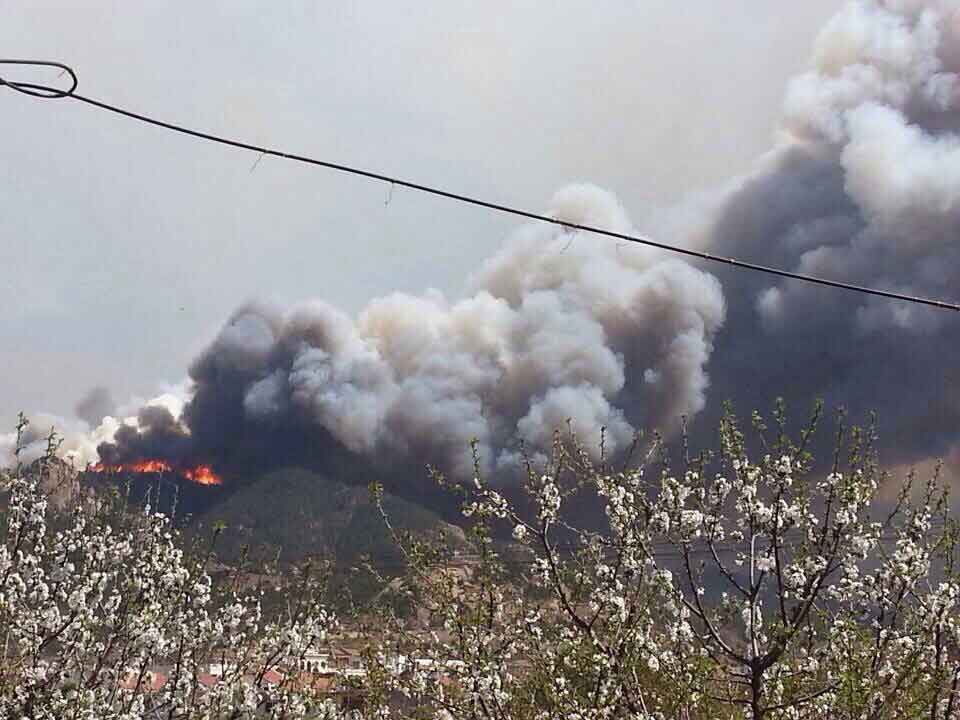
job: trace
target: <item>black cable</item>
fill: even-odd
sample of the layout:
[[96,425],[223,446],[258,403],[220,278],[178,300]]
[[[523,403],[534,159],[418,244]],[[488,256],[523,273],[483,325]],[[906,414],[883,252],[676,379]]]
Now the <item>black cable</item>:
[[351,166],[264,147],[196,130],[141,114],[75,93],[78,78],[72,69],[61,63],[46,61],[16,60],[0,60],[0,64],[43,66],[60,68],[71,76],[71,87],[65,90],[39,84],[8,81],[0,76],[0,85],[33,97],[48,99],[69,98],[115,114],[196,138],[220,144],[367,178],[503,213],[560,226],[569,230],[576,230],[652,247],[669,252],[794,280],[880,297],[956,311],[960,311],[959,304],[866,287],[794,272],[750,262],[671,245],[646,238],[567,221],[431,186]]
[[74,71],[69,67],[61,63],[50,61],[5,59],[0,60],[0,64],[57,68],[61,70],[61,75],[69,74],[71,81],[70,88],[63,90],[50,86],[31,83],[7,81],[0,76],[0,86],[5,86],[17,92],[33,97],[45,99],[56,99],[66,97],[72,97],[78,85],[78,79]]

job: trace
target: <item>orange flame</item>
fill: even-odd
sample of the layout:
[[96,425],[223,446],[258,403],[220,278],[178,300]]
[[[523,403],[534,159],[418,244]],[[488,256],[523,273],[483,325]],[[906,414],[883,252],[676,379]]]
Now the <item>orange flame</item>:
[[203,485],[222,485],[222,480],[209,465],[199,465],[194,468],[187,470],[183,473],[185,477],[193,482]]
[[98,473],[108,472],[119,473],[176,473],[189,480],[198,484],[208,486],[220,485],[224,482],[209,465],[199,465],[193,468],[179,469],[175,468],[165,461],[159,460],[146,460],[133,463],[127,463],[111,465],[106,465],[102,463],[91,465],[88,470]]

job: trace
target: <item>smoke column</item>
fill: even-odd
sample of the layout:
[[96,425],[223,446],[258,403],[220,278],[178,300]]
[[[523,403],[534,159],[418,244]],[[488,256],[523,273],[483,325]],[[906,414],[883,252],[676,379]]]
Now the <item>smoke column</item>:
[[[738,180],[714,199],[712,213],[688,213],[686,242],[703,244],[718,253],[853,283],[955,301],[960,299],[960,104],[960,2],[942,0],[847,3],[818,36],[810,69],[788,87],[781,140],[749,176]],[[816,396],[859,414],[876,408],[891,462],[905,462],[950,453],[960,430],[957,349],[960,345],[960,318],[948,312],[747,274],[719,271],[729,305],[727,322],[710,366],[715,390],[704,424],[714,422],[719,399],[732,398],[742,411],[769,407],[774,396],[786,396],[795,410],[805,411]]]

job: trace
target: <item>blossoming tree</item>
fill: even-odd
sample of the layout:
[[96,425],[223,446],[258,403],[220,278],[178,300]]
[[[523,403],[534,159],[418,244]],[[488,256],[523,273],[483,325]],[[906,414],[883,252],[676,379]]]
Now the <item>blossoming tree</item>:
[[[65,517],[51,514],[44,491],[45,468],[42,461],[36,473],[18,467],[0,480],[0,494],[7,503],[0,514],[0,631],[4,648],[0,664],[0,718],[63,719],[179,718],[330,717],[336,712],[331,704],[294,691],[288,674],[271,678],[271,671],[295,666],[306,651],[335,627],[335,619],[319,601],[318,579],[306,575],[292,592],[289,613],[270,619],[263,617],[258,593],[241,593],[231,586],[216,588],[204,570],[205,556],[188,556],[167,517],[146,511],[120,512],[104,499],[76,502]],[[158,687],[150,670],[160,663],[169,668],[165,683]],[[222,667],[215,682],[201,682],[213,662]],[[56,441],[51,435],[47,462],[53,457]],[[18,431],[21,435],[27,423],[22,418]]]
[[[795,442],[788,437],[783,409],[777,407],[773,431],[754,415],[754,456],[732,413],[722,421],[719,452],[691,457],[685,443],[676,469],[660,441],[654,438],[640,466],[616,470],[603,457],[596,463],[573,436],[557,438],[547,468],[526,467],[527,502],[512,502],[478,475],[462,507],[474,523],[475,569],[467,575],[451,572],[456,563],[440,548],[401,537],[411,569],[403,592],[431,615],[429,637],[395,618],[391,626],[398,647],[424,661],[389,682],[417,702],[454,718],[843,718],[960,717],[955,529],[936,475],[919,488],[910,476],[895,501],[882,502],[878,489],[891,483],[878,469],[872,432],[838,426],[833,463],[816,465],[807,448],[820,419],[820,406]],[[571,522],[598,501],[605,521],[591,526]],[[527,550],[521,559],[496,539],[507,532]]]
[[[910,475],[894,497],[883,494],[892,484],[878,469],[873,432],[838,426],[832,461],[816,463],[809,450],[820,419],[819,407],[808,425],[791,439],[782,407],[775,410],[772,430],[754,415],[752,434],[743,431],[731,413],[721,422],[718,451],[694,455],[653,438],[644,446],[640,462],[615,467],[602,450],[593,458],[571,433],[557,436],[545,466],[527,462],[518,494],[490,484],[478,471],[471,487],[458,486],[474,552],[465,554],[432,539],[394,532],[406,562],[400,579],[385,578],[365,640],[364,669],[351,677],[365,705],[348,713],[291,682],[307,653],[339,626],[322,601],[323,578],[301,574],[282,613],[264,614],[260,596],[210,579],[204,552],[188,552],[168,519],[153,512],[118,509],[102,497],[78,500],[65,513],[48,508],[43,474],[18,468],[0,478],[0,718],[218,718],[396,717],[486,720],[629,718],[647,720],[732,718],[950,719],[960,717],[960,626],[958,622],[957,533],[937,474],[921,484]],[[166,683],[156,684],[150,671],[160,664],[167,668]],[[203,682],[212,662],[221,667],[216,682]]]

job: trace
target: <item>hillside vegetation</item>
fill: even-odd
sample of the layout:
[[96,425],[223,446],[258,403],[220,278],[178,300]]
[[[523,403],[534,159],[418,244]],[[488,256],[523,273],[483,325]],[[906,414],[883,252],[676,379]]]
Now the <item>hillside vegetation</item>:
[[[367,487],[338,482],[322,474],[301,468],[289,467],[270,472],[249,483],[193,521],[194,531],[220,523],[225,526],[218,539],[217,554],[224,562],[235,562],[245,547],[254,552],[276,557],[284,564],[300,561],[308,557],[323,556],[333,559],[340,566],[354,566],[364,555],[373,558],[381,565],[394,565],[400,561],[396,545]],[[381,502],[396,530],[418,533],[444,531],[453,544],[464,541],[461,529],[446,523],[436,514],[425,508],[386,492]]]

